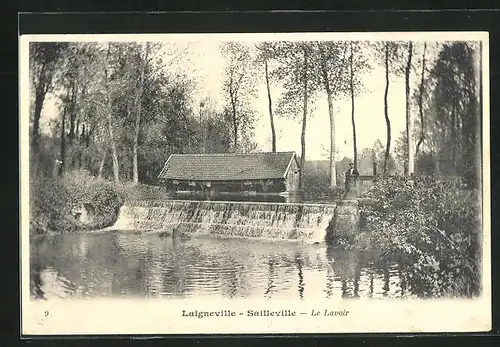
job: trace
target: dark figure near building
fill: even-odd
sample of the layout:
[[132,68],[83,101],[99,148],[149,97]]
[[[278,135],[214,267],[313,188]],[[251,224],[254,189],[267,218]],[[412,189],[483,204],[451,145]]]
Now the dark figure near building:
[[348,167],[348,169],[345,174],[345,188],[346,192],[348,191],[349,181],[350,179],[351,181],[353,177],[355,177],[359,176],[359,173],[356,168],[355,168],[353,163],[350,163]]

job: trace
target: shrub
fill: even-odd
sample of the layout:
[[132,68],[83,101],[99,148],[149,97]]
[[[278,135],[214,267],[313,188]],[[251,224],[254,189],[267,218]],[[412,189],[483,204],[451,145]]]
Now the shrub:
[[366,228],[371,232],[375,247],[382,249],[386,258],[396,259],[405,263],[406,271],[405,279],[416,294],[426,297],[447,295],[458,296],[473,296],[478,294],[480,287],[479,273],[480,247],[480,208],[478,191],[466,191],[458,189],[455,184],[430,177],[417,177],[413,180],[400,177],[386,177],[376,182],[365,194],[371,199],[360,205],[360,211],[366,220]]
[[[42,233],[46,231],[69,232],[86,229],[90,230],[103,228],[112,225],[116,220],[120,208],[124,202],[123,194],[115,185],[108,181],[94,179],[86,171],[76,170],[67,173],[59,180],[47,178],[35,180],[31,188],[31,205],[30,228],[35,233]],[[85,206],[93,218],[92,222],[84,224],[72,216],[72,206]]]
[[323,199],[336,200],[341,198],[344,193],[344,189],[343,185],[338,186],[334,188],[330,188],[330,179],[328,171],[320,170],[312,170],[304,172],[303,180],[304,192],[304,198],[307,200],[319,200]]
[[56,227],[54,223],[59,220],[63,220],[65,215],[69,213],[69,209],[67,209],[66,198],[65,192],[61,184],[57,181],[53,180],[50,177],[34,176],[30,182],[30,231],[35,234],[42,234],[48,230],[53,229]]

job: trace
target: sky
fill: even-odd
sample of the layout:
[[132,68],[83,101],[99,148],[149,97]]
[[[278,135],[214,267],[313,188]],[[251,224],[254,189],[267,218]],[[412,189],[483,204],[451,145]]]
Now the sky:
[[[222,88],[224,66],[225,62],[218,49],[223,41],[234,40],[255,42],[255,35],[247,34],[239,35],[231,34],[215,35],[217,34],[192,35],[147,37],[148,40],[162,41],[165,47],[157,54],[164,55],[164,61],[170,61],[172,51],[184,50],[187,54],[180,60],[175,61],[167,68],[185,73],[196,80],[197,87],[193,96],[193,109],[196,110],[200,100],[207,96],[216,101],[218,106],[222,107],[224,100]],[[375,67],[368,73],[360,76],[365,90],[355,98],[355,113],[358,153],[364,148],[371,148],[376,140],[380,140],[385,145],[386,129],[384,117],[384,100],[385,78],[383,68],[373,63]],[[326,96],[322,92],[317,99],[314,112],[308,120],[306,134],[306,159],[311,160],[329,159],[330,124]],[[405,129],[405,94],[404,77],[391,77],[388,98],[388,108],[392,131],[392,149],[395,141]],[[351,103],[349,98],[335,101],[337,159],[353,156],[352,151]],[[271,136],[266,87],[262,76],[254,106],[256,113],[255,141],[261,151],[271,151]],[[277,135],[277,151],[294,151],[300,155],[300,146],[301,122],[275,117],[275,124]],[[56,98],[49,96],[44,106],[41,123],[42,128],[46,128],[51,119],[57,118]],[[272,84],[271,91],[275,107],[280,96],[280,88]],[[303,40],[299,34],[280,34],[279,39]],[[412,88],[418,85],[420,74],[413,72],[410,81]],[[426,32],[421,39],[433,41],[440,37]],[[278,34],[266,34],[265,38],[260,35],[259,40],[275,40]],[[376,34],[370,33],[357,34],[364,40]],[[138,41],[138,35],[124,37],[127,41]],[[409,39],[409,34],[401,34],[394,39]],[[428,54],[431,61],[436,52],[430,48]],[[319,34],[314,34],[314,40],[325,39]],[[342,39],[349,39],[351,34],[343,34]],[[84,40],[93,41],[97,39],[85,37]],[[101,37],[100,41],[109,40],[109,37]],[[414,60],[422,53],[416,51]],[[459,38],[465,39],[464,33]],[[396,34],[384,34],[390,36]]]
[[[355,112],[358,152],[365,148],[371,148],[377,139],[385,143],[386,133],[384,114],[384,101],[385,77],[383,69],[377,67],[362,78],[366,90],[355,99]],[[199,89],[197,98],[208,96],[217,101],[220,107],[224,103],[222,90],[223,72],[225,62],[218,50],[218,43],[207,41],[190,43],[190,49],[193,53],[190,58],[191,73],[197,78]],[[330,125],[326,95],[319,93],[314,107],[315,111],[308,120],[306,132],[306,159],[313,160],[329,159]],[[335,101],[337,155],[339,160],[345,156],[352,158],[353,154],[352,128],[351,121],[351,100],[347,99]],[[255,133],[255,139],[261,151],[271,151],[271,135],[266,86],[261,78],[262,82],[258,87],[258,93],[254,105],[257,117]],[[405,130],[405,90],[403,78],[392,78],[390,82],[389,95],[389,111],[393,137]],[[301,134],[301,122],[297,120],[289,120],[275,116],[275,125],[277,136],[277,151],[294,151],[299,155],[301,150],[300,138]],[[272,84],[271,91],[273,102],[273,107],[277,105],[280,94],[280,87]]]

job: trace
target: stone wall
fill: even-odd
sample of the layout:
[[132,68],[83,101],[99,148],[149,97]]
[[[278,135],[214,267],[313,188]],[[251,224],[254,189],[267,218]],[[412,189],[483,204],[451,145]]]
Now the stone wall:
[[331,224],[327,230],[326,237],[326,242],[330,244],[342,246],[351,245],[355,244],[356,237],[360,231],[360,223],[359,202],[355,199],[350,200],[345,200],[337,202],[336,209]]

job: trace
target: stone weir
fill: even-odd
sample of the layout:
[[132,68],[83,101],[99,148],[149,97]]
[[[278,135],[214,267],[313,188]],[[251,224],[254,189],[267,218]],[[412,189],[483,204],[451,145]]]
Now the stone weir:
[[358,229],[359,219],[359,214],[356,201],[325,204],[248,202],[170,200],[162,201],[156,201],[144,200],[142,201],[127,201],[120,211],[119,217],[112,229],[119,230],[136,230],[161,231],[166,234],[175,233],[186,235],[208,235],[224,237],[241,237],[292,240],[298,240],[310,243],[324,242],[327,231],[334,229],[338,232],[352,232]]

